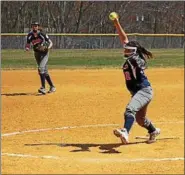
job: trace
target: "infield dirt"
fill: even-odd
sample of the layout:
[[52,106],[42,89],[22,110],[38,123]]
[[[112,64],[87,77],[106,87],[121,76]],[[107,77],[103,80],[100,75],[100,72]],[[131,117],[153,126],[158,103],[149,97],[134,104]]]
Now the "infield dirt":
[[[154,90],[154,97],[148,108],[148,115],[157,127],[161,128],[161,134],[158,141],[153,144],[147,144],[143,142],[145,140],[136,140],[134,136],[145,136],[147,132],[136,124],[134,125],[130,134],[130,145],[121,145],[120,140],[113,135],[113,129],[122,127],[123,119],[123,113],[130,98],[130,95],[125,87],[124,78],[121,70],[117,69],[105,69],[51,70],[50,74],[57,89],[55,93],[44,95],[38,95],[37,90],[40,86],[40,81],[36,70],[4,70],[1,72],[2,82],[1,92],[2,112],[2,120],[1,124],[2,136],[2,173],[5,174],[184,174],[184,68],[164,68],[158,69],[154,68],[146,71],[148,77]],[[11,135],[5,135],[8,133],[14,133]]]

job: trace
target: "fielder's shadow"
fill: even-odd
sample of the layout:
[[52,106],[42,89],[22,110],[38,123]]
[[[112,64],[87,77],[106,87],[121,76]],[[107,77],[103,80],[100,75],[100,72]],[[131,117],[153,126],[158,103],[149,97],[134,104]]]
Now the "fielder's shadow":
[[3,93],[0,95],[5,96],[39,96],[44,94],[34,93]]
[[71,152],[84,152],[88,151],[88,152],[92,151],[89,149],[92,147],[98,147],[102,152],[99,153],[109,154],[120,153],[122,153],[114,148],[117,148],[121,146],[125,146],[129,145],[136,144],[146,143],[146,141],[139,141],[137,142],[130,142],[129,144],[125,145],[124,145],[121,143],[100,144],[88,143],[90,144],[86,143],[48,143],[32,144],[25,144],[25,146],[48,146],[55,145],[61,147],[75,147],[75,149],[70,151]]

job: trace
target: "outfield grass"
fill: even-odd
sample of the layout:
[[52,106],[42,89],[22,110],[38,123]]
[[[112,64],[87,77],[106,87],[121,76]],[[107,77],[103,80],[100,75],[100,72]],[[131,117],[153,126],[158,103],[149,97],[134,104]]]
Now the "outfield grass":
[[[79,49],[81,50],[76,49],[72,49],[58,50],[56,49],[51,51],[48,64],[50,68],[78,68],[82,67],[93,68],[98,68],[111,67],[120,68],[120,67],[124,61],[122,54],[122,49],[111,49],[93,50]],[[1,67],[4,68],[13,69],[32,68],[36,68],[36,63],[34,59],[33,51],[27,52],[23,50],[14,50],[4,49],[1,53]],[[150,50],[154,55],[156,59],[148,60],[148,67],[184,67],[184,49],[154,49]]]

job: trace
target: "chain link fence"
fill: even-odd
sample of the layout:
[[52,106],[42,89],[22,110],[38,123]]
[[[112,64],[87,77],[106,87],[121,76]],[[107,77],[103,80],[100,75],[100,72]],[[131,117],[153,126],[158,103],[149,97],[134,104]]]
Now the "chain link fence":
[[[54,49],[103,49],[116,48],[120,48],[122,47],[118,36],[91,36],[83,36],[79,35],[65,36],[56,35],[52,34],[53,35],[49,35],[50,39],[52,40],[54,45],[53,46]],[[149,49],[156,48],[156,49],[163,48],[183,48],[185,43],[185,38],[183,35],[179,36],[136,36],[132,35],[134,36],[129,36],[129,40],[136,40],[142,45],[147,48],[151,48]],[[25,48],[26,40],[26,36],[24,35],[18,36],[20,35],[2,35],[1,38],[1,49],[23,49]]]

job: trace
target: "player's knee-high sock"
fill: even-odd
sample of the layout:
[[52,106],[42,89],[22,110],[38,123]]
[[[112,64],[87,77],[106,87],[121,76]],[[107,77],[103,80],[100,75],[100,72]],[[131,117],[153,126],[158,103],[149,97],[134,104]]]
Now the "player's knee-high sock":
[[146,118],[144,122],[144,126],[142,126],[148,130],[148,133],[151,133],[156,130],[156,129],[150,120]]
[[50,74],[45,74],[45,77],[48,83],[51,87],[54,86],[49,75]]
[[128,131],[130,131],[132,126],[133,126],[135,119],[135,117],[131,114],[127,114],[126,116],[125,114],[125,118],[124,129],[125,127],[128,133],[130,132]]
[[45,87],[45,74],[41,74],[40,72],[39,76],[40,74],[41,85],[44,89]]

